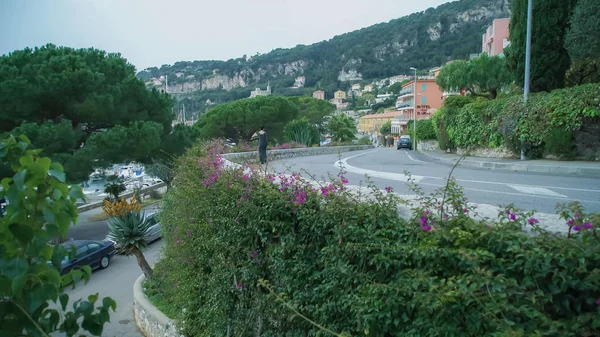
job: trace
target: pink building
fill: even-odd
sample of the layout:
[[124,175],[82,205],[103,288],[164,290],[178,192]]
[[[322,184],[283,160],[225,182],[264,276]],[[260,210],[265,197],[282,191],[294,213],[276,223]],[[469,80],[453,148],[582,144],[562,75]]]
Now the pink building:
[[492,24],[492,25],[487,28],[486,33],[482,37],[482,53],[486,53],[490,56],[496,56],[502,54],[504,49],[510,44],[509,39],[509,30],[510,18],[504,18],[502,19],[495,19]]
[[325,100],[325,92],[321,90],[318,90],[313,92],[313,98],[323,100]]

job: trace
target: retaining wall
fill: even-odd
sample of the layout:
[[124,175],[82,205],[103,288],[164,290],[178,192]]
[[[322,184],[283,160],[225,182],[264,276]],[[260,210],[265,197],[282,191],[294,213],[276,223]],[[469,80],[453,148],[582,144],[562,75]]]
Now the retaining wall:
[[173,320],[169,318],[156,308],[149,300],[146,296],[143,290],[143,284],[145,280],[145,276],[141,274],[133,285],[133,293],[134,297],[133,306],[135,320],[138,327],[146,337],[179,337],[181,336]]
[[[329,147],[327,146],[321,147],[305,148],[274,150],[267,150],[267,157],[269,161],[279,160],[298,157],[331,154],[353,151],[366,150],[374,148],[374,145],[353,145],[349,146],[333,146]],[[223,157],[229,160],[236,162],[257,163],[259,160],[257,151],[251,151],[253,152],[233,153],[224,154]]]
[[[96,208],[103,206],[104,202],[104,200],[100,200],[102,201],[98,201],[91,203],[82,205],[78,207],[78,211],[81,212]],[[159,189],[166,186],[166,183],[162,182],[148,187],[143,188],[138,192],[141,193],[146,193],[153,190]],[[120,195],[126,199],[131,198],[135,192],[134,193],[133,191]]]

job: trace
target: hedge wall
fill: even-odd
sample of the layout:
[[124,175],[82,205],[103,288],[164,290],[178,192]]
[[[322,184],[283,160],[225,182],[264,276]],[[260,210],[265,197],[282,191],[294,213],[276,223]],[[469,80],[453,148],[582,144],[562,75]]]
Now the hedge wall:
[[[599,108],[600,100],[600,84],[590,84],[544,93],[531,94],[526,107],[521,96],[515,96],[494,100],[474,99],[458,96],[448,98],[443,108],[438,111],[433,119],[436,129],[436,135],[442,148],[455,146],[465,148],[477,146],[495,148],[504,145],[518,154],[522,147],[526,150],[526,154],[531,157],[547,155],[562,157],[584,157],[590,159],[597,157],[600,146],[600,136],[597,132],[600,126]],[[554,146],[561,143],[564,146]]]
[[600,334],[600,253],[596,230],[598,223],[576,208],[565,211],[565,226],[572,226],[571,238],[541,232],[534,236],[521,232],[522,226],[535,226],[537,221],[509,206],[496,220],[481,224],[470,219],[468,213],[475,210],[467,205],[459,187],[451,181],[444,193],[448,199],[441,205],[425,196],[414,209],[415,217],[409,221],[401,220],[396,213],[396,200],[390,188],[383,191],[373,189],[368,200],[357,200],[346,191],[344,173],[315,189],[299,177],[249,175],[240,170],[221,168],[219,154],[200,146],[189,151],[179,162],[175,185],[167,194],[161,217],[166,243],[162,260],[156,265],[153,281],[146,286],[153,296],[161,296],[177,314],[177,324],[183,336],[278,336],[297,337],[326,335],[383,337],[392,336],[596,336]]

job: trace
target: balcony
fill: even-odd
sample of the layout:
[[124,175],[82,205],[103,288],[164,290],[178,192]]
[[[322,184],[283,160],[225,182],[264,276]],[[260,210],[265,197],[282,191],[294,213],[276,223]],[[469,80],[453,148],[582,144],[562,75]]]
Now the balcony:
[[407,88],[406,88],[400,91],[398,95],[398,98],[402,98],[407,96],[414,95],[414,86],[412,86]]

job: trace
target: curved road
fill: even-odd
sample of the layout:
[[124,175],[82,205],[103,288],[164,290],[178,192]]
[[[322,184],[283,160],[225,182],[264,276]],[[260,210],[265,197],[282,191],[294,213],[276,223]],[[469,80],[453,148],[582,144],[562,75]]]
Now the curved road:
[[[465,194],[470,202],[493,205],[495,206],[513,204],[517,207],[528,211],[533,210],[540,212],[553,214],[557,203],[580,201],[588,212],[600,212],[600,178],[536,173],[495,171],[457,167],[454,171],[453,175],[464,189]],[[366,183],[365,174],[369,175],[374,183],[379,187],[391,186],[397,194],[404,195],[414,194],[407,186],[404,171],[408,171],[426,193],[443,186],[452,168],[446,165],[433,161],[424,155],[405,150],[397,150],[393,148],[378,148],[372,150],[342,153],[342,155],[326,155],[310,157],[301,157],[270,163],[271,169],[280,172],[292,170],[306,175],[313,175],[318,178],[327,177],[329,173],[336,175],[339,171],[339,164],[345,167],[349,184],[358,185]]]

